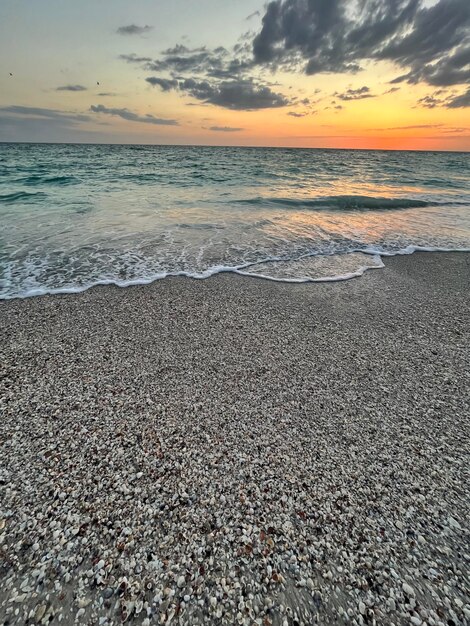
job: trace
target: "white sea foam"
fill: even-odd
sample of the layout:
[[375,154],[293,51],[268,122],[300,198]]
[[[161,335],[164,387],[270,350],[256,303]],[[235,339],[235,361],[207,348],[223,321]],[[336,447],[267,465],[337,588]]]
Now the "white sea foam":
[[[296,262],[301,259],[314,258],[319,258],[318,254],[306,255],[296,259],[267,258],[255,263],[248,263],[237,267],[220,265],[212,267],[201,273],[181,271],[177,272],[163,272],[128,280],[110,279],[97,279],[81,285],[52,288],[38,287],[11,294],[0,294],[0,300],[19,299],[49,295],[79,294],[95,287],[106,286],[112,286],[123,288],[148,285],[160,280],[171,277],[180,277],[198,280],[204,280],[221,273],[232,273],[250,278],[255,278],[277,282],[291,283],[295,284],[308,283],[339,282],[361,277],[367,270],[381,269],[385,267],[382,257],[391,257],[399,255],[409,255],[415,252],[443,252],[470,253],[470,248],[460,248],[456,249],[415,246],[410,245],[403,249],[392,252],[379,252],[371,249],[355,250],[350,254],[356,253],[373,256],[375,264],[369,265],[361,265],[353,271],[317,277],[295,276],[283,277],[272,274],[266,274],[247,270],[255,266],[282,262],[287,264]],[[330,255],[339,257],[344,255]]]

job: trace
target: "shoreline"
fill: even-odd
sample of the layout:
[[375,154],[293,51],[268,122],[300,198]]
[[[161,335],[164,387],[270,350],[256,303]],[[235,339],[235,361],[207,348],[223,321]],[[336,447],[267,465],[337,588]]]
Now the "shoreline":
[[[145,287],[162,280],[181,278],[198,281],[213,278],[221,274],[235,275],[275,282],[289,284],[318,284],[348,281],[356,278],[360,278],[370,270],[385,269],[384,259],[419,254],[470,254],[470,249],[465,248],[459,249],[452,249],[430,248],[415,246],[409,246],[398,253],[382,253],[372,250],[365,250],[355,249],[343,254],[362,254],[379,258],[381,264],[376,266],[362,266],[355,271],[348,274],[311,279],[283,278],[260,274],[251,273],[247,270],[254,266],[284,260],[276,258],[262,260],[235,267],[219,268],[210,273],[195,275],[186,272],[170,273],[163,275],[157,275],[152,278],[143,278],[121,282],[114,280],[102,280],[85,286],[35,291],[22,295],[11,296],[0,298],[0,303],[12,300],[23,300],[36,297],[73,295],[80,294],[92,289],[104,287],[116,287],[120,289],[131,287]],[[302,255],[292,261],[313,258],[327,258],[331,255],[323,255],[315,253]],[[330,256],[343,256],[335,253]]]
[[79,293],[1,300],[0,448],[2,495],[0,504],[0,617],[11,625],[26,623],[101,624],[241,624],[265,626],[351,624],[464,624],[470,621],[469,589],[467,468],[469,445],[470,253],[419,252],[384,258],[381,272],[367,272],[358,280],[292,284],[223,272],[203,280],[174,276],[136,287],[96,286]]

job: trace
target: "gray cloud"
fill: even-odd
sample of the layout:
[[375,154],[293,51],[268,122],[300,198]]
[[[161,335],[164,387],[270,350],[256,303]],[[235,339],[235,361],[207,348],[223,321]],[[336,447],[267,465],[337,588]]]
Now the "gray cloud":
[[[163,51],[158,59],[148,60],[143,67],[149,71],[162,72],[168,72],[175,76],[187,74],[193,75],[204,75],[211,78],[225,79],[236,78],[252,67],[252,62],[247,53],[249,48],[243,52],[236,46],[230,51],[221,46],[214,49],[203,47],[191,49],[183,45],[179,44]],[[131,62],[137,62],[135,55],[126,55],[126,61]]]
[[[237,80],[219,81],[197,80],[193,78],[176,80],[177,85],[168,88],[178,89],[194,98],[203,102],[234,110],[244,110],[249,111],[268,108],[279,108],[289,104],[289,100],[281,94],[274,92],[267,86],[256,83],[251,79],[241,78]],[[150,77],[145,80],[151,84],[162,86],[163,79],[156,77]]]
[[334,93],[334,97],[335,96],[344,101],[357,100],[367,98],[375,97],[370,91],[369,87],[365,86],[357,89],[349,89],[342,93]]
[[426,6],[424,0],[305,0],[273,0],[266,5],[260,32],[253,39],[253,54],[255,62],[293,70],[301,68],[308,74],[327,72],[358,72],[364,60],[388,60],[407,71],[391,82],[415,83],[421,81],[444,86],[468,82],[470,75],[470,4],[467,0],[440,0],[432,6]]
[[25,116],[33,118],[44,118],[72,122],[80,122],[89,121],[91,118],[87,115],[61,111],[53,109],[15,105],[5,106],[0,108],[0,112],[12,116]]
[[458,96],[451,98],[446,102],[445,106],[448,108],[459,108],[470,107],[470,88],[468,88],[466,92]]
[[75,113],[37,107],[10,105],[12,106],[0,107],[0,141],[46,141],[50,142],[59,141],[96,141],[97,135],[94,131],[87,131],[82,128],[82,123],[91,120],[89,116]]
[[179,44],[163,50],[158,58],[151,60],[147,57],[140,57],[135,54],[120,55],[126,62],[140,65],[142,69],[163,74],[150,76],[145,79],[148,84],[159,88],[166,92],[176,90],[193,98],[206,105],[214,105],[234,110],[254,110],[287,106],[292,100],[273,90],[271,84],[256,79],[249,74],[253,66],[250,47],[246,42],[233,46],[230,50],[221,46],[212,49],[204,46],[192,48]]
[[77,92],[86,91],[87,87],[80,85],[76,84],[78,85],[70,85],[60,86],[56,88],[56,91],[64,91]]
[[139,56],[134,53],[130,53],[132,54],[123,54],[119,55],[119,58],[129,63],[141,64],[146,62],[150,62],[153,60],[149,57],[145,57]]
[[432,109],[437,107],[456,108],[463,108],[470,107],[470,86],[465,93],[456,95],[455,91],[449,93],[444,89],[440,89],[419,99],[416,105],[426,108]]
[[112,92],[101,92],[97,94],[97,96],[102,97],[113,97],[117,95],[116,93]]
[[[359,72],[366,61],[389,61],[399,68],[386,93],[394,93],[402,82],[414,83],[421,82],[444,87],[468,83],[470,79],[470,0],[436,0],[430,5],[429,0],[271,0],[265,7],[260,31],[255,35],[246,32],[233,47],[190,47],[180,44],[165,49],[154,59],[133,53],[120,55],[121,59],[156,74],[145,79],[148,83],[165,91],[177,90],[207,105],[211,104],[235,110],[254,110],[300,104],[299,98],[276,92],[274,85],[260,79],[260,72],[267,69],[303,72],[310,75],[321,73]],[[466,96],[458,97],[454,102],[434,95],[420,100],[418,104],[426,107],[443,106],[451,108],[466,106]],[[333,94],[343,102],[375,97],[367,86]],[[144,27],[128,26],[132,33]],[[339,103],[334,108],[341,110]]]
[[116,32],[121,35],[141,35],[146,33],[152,30],[153,26],[146,25],[144,26],[139,26],[134,24],[123,26],[118,28]]
[[150,85],[155,86],[159,86],[164,91],[169,91],[177,88],[179,84],[176,79],[169,79],[157,77],[149,77],[145,79]]
[[95,113],[100,113],[113,116],[117,116],[129,121],[145,123],[156,125],[161,125],[174,126],[178,125],[178,121],[173,119],[166,119],[154,117],[153,115],[149,114],[142,116],[135,113],[125,108],[109,108],[101,105],[91,105],[90,110]]
[[209,130],[219,132],[237,132],[242,131],[245,129],[243,128],[232,127],[226,126],[213,126],[209,127]]
[[423,97],[418,100],[418,105],[420,105],[425,108],[432,109],[436,107],[441,105],[443,102],[443,100],[432,95],[428,95]]
[[291,111],[292,112],[288,112],[287,115],[297,118],[301,118],[309,114],[307,113],[302,113]]

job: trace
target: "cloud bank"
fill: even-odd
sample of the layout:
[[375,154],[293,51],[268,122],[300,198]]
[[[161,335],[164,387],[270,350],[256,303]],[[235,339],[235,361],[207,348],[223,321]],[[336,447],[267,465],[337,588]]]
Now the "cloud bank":
[[260,31],[253,39],[253,54],[256,64],[268,64],[286,69],[300,69],[309,75],[325,72],[359,72],[364,61],[390,61],[406,71],[395,78],[393,82],[424,82],[438,86],[462,84],[470,80],[470,2],[466,0],[440,0],[432,6],[426,6],[423,0],[273,0],[267,4]]
[[[145,78],[149,84],[166,92],[175,90],[200,102],[234,110],[247,111],[288,106],[298,103],[298,98],[280,93],[266,77],[269,72],[277,70],[315,75],[322,73],[340,73],[359,74],[367,63],[386,61],[398,68],[387,94],[396,91],[400,83],[423,83],[446,89],[470,83],[470,0],[438,0],[431,6],[424,0],[272,0],[265,5],[261,27],[257,33],[245,33],[235,46],[209,48],[205,46],[191,48],[181,44],[165,49],[156,58],[124,53],[120,58],[153,74]],[[344,102],[376,97],[366,85],[332,95]],[[420,106],[469,107],[467,93],[448,100],[441,98],[420,102]]]

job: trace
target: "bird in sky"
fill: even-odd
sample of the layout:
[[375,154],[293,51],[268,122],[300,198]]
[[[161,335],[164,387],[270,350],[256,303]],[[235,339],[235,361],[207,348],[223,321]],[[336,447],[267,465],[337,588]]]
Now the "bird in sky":
[[99,87],[100,83],[97,81],[96,85],[97,84]]
[[9,75],[12,76],[14,75],[10,72]]

